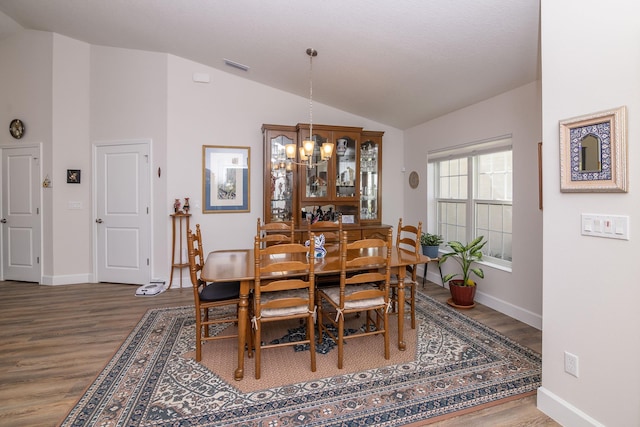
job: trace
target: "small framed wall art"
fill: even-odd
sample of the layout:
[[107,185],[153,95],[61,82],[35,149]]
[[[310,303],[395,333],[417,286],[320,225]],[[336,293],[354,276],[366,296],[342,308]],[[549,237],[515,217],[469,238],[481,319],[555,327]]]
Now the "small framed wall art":
[[249,199],[250,179],[249,169],[250,147],[218,146],[203,146],[203,213],[218,213],[249,212]]
[[628,177],[627,167],[626,128],[626,107],[622,107],[560,121],[560,158],[561,192],[626,192]]
[[74,184],[80,184],[81,182],[81,170],[76,170],[68,169],[67,172],[67,183]]

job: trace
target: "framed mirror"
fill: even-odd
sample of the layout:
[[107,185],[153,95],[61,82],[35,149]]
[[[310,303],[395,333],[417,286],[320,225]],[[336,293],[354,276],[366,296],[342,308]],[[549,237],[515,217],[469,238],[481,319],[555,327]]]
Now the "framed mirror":
[[560,154],[561,192],[627,192],[627,172],[626,127],[626,107],[619,108],[564,120],[560,122]]

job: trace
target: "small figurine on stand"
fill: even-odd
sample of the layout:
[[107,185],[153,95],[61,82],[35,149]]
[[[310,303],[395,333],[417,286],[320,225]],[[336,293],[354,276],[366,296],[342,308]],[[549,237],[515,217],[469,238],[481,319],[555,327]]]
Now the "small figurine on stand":
[[180,208],[181,206],[180,199],[175,199],[173,207],[174,207],[174,212],[177,213],[175,214],[180,213]]
[[183,207],[185,213],[188,214],[189,212],[190,206],[189,202],[189,198],[187,197],[186,196],[185,201]]

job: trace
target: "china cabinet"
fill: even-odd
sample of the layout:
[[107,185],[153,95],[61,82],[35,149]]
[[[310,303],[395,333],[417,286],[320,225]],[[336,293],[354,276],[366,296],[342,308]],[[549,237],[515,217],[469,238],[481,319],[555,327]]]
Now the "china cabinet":
[[[302,159],[298,150],[294,159],[288,159],[286,153],[287,143],[301,147],[303,141],[309,139],[309,124],[287,126],[264,124],[262,128],[264,141],[264,222],[289,221],[293,219],[297,230],[305,229],[309,221],[334,220],[340,215],[351,240],[379,234],[383,237],[388,226],[381,225],[382,140],[383,132],[367,131],[357,127],[318,125],[313,126],[314,153],[306,160]],[[334,144],[333,154],[326,162],[321,159],[322,145],[328,142]]]

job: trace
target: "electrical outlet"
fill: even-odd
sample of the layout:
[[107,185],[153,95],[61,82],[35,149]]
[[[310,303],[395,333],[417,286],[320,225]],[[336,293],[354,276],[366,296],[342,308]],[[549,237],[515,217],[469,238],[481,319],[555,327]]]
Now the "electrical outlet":
[[565,372],[578,378],[578,356],[565,351],[564,356],[564,366]]

